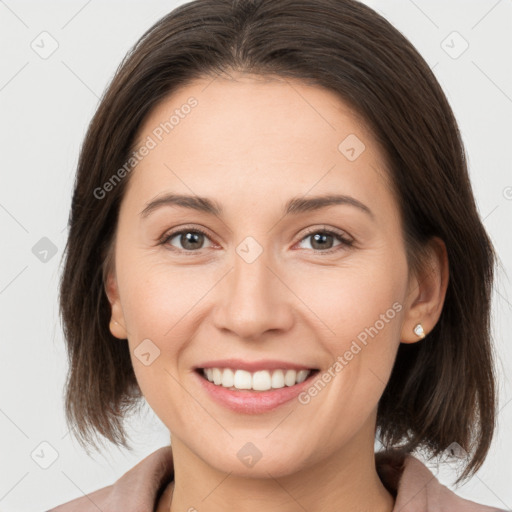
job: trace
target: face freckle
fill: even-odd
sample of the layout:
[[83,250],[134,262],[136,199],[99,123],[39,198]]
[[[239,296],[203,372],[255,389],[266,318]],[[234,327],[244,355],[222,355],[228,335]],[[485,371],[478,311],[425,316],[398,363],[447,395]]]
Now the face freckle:
[[[126,328],[136,378],[149,404],[177,439],[210,463],[230,472],[240,446],[250,438],[266,456],[253,470],[264,474],[265,468],[302,467],[339,450],[354,450],[373,439],[376,406],[390,374],[399,342],[408,274],[398,206],[388,181],[384,157],[368,129],[333,92],[296,82],[240,76],[236,80],[200,79],[170,95],[152,111],[137,134],[138,142],[157,138],[154,132],[177,111],[186,112],[168,133],[156,132],[161,138],[135,167],[121,205],[116,242],[115,276],[119,291],[119,319]],[[297,397],[261,414],[247,414],[227,407],[208,394],[197,367],[206,362],[228,359],[256,362],[273,360],[319,370],[315,382],[324,382],[301,403]],[[154,359],[147,365],[137,357],[144,339],[143,349]],[[268,432],[291,410],[295,413],[267,438]],[[197,101],[193,108],[183,109],[190,97]],[[200,443],[204,431],[214,442]],[[328,196],[331,204],[318,204]]]

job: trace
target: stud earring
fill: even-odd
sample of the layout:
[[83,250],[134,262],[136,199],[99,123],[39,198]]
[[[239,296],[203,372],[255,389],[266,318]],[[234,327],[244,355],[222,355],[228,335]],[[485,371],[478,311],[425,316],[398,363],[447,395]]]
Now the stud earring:
[[414,328],[413,330],[416,335],[422,339],[426,337],[422,324],[420,323],[418,323]]

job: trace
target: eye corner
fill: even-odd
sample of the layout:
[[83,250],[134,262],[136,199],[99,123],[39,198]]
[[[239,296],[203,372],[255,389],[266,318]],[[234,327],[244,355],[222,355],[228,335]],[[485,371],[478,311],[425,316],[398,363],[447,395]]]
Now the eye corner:
[[355,243],[355,239],[345,231],[338,228],[330,227],[326,225],[321,225],[308,228],[298,241],[293,245],[297,245],[306,239],[317,233],[331,236],[340,242],[338,245],[327,249],[311,249],[314,254],[318,254],[331,255],[338,252],[345,251],[353,247]]

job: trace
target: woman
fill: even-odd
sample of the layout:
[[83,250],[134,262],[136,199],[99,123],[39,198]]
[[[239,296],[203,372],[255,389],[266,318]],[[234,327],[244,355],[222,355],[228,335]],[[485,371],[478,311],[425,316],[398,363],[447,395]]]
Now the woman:
[[[431,458],[455,457],[462,471],[459,482],[478,471],[490,449],[496,413],[495,381],[489,330],[490,300],[495,254],[475,207],[459,131],[449,104],[429,67],[408,41],[382,17],[355,0],[199,0],[177,7],[144,35],[120,66],[92,121],[81,152],[69,224],[69,236],[61,285],[61,310],[71,363],[66,398],[67,420],[85,447],[96,433],[127,447],[122,421],[126,412],[144,398],[171,432],[172,445],[156,451],[112,485],[52,510],[245,510],[369,511],[497,510],[462,499],[441,485],[414,453],[424,449]],[[375,455],[375,439],[385,446]]]

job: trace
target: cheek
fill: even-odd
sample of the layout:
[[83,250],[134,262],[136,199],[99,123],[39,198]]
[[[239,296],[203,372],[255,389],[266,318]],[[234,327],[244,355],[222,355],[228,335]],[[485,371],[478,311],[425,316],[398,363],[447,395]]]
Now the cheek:
[[179,267],[168,262],[162,261],[154,263],[154,259],[142,257],[132,262],[127,258],[124,265],[120,265],[119,274],[123,284],[122,295],[122,306],[127,328],[133,340],[153,337],[159,340],[179,338],[179,334],[188,325],[196,310],[200,309],[201,298],[211,290],[215,283],[214,273],[198,267],[194,268]]
[[[118,259],[117,272],[123,313],[128,335],[128,341],[132,363],[137,380],[145,396],[157,401],[171,390],[180,392],[176,387],[177,367],[180,352],[185,348],[191,337],[190,329],[194,316],[199,310],[200,299],[212,286],[205,272],[185,272],[181,269],[172,267],[169,263],[156,263],[149,258],[132,251],[131,255],[128,250]],[[206,278],[196,278],[200,274]]]
[[344,407],[362,421],[378,401],[389,378],[399,343],[403,313],[403,298],[407,283],[407,270],[405,258],[401,259],[399,254],[389,257],[382,253],[378,258],[375,253],[343,268],[331,269],[315,279],[310,277],[295,281],[297,293],[315,314],[314,324],[316,331],[325,333],[318,338],[331,358],[330,375],[325,378],[332,384],[328,400],[332,400],[332,409],[335,413]]
[[134,261],[125,260],[119,267],[118,278],[123,285],[122,294],[123,313],[128,331],[128,341],[133,369],[141,391],[150,406],[163,423],[179,430],[186,427],[181,423],[183,417],[194,417],[195,411],[189,397],[179,382],[183,377],[180,372],[180,354],[188,345],[193,335],[194,316],[200,309],[199,299],[213,286],[204,279],[190,279],[193,274],[174,269],[168,264],[152,264],[142,257]]
[[326,333],[325,339],[330,339],[331,351],[333,355],[343,353],[352,339],[360,339],[363,343],[366,338],[393,338],[399,331],[402,306],[401,302],[406,286],[407,267],[397,254],[394,264],[387,264],[383,257],[361,258],[338,268],[323,269],[321,273],[317,270],[309,275],[303,271],[300,277],[295,277],[292,285],[294,290],[308,308],[316,314],[317,321],[321,322],[321,330]]

